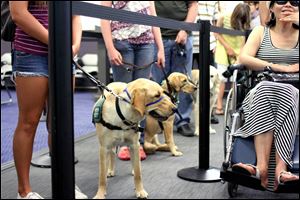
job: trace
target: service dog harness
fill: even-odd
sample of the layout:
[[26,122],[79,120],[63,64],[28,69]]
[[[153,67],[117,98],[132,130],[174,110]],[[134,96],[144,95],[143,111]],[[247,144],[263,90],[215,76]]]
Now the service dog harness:
[[[129,100],[118,95],[116,97],[115,105],[116,111],[118,115],[122,121],[128,128],[124,129],[118,126],[116,126],[112,124],[105,121],[102,116],[103,105],[106,99],[104,95],[102,95],[96,104],[93,111],[93,116],[92,121],[95,125],[95,123],[100,123],[107,128],[111,130],[128,130],[132,129],[136,132],[143,132],[144,130],[144,128],[140,127],[138,123],[132,122],[131,121],[126,119],[122,113],[119,105],[119,101],[120,99],[127,103],[131,104],[131,97],[129,93],[128,92],[127,88],[122,92],[125,92],[127,95],[129,99]],[[162,96],[157,100],[153,102],[146,104],[146,107],[149,106],[153,105],[160,102],[160,101],[165,98]]]

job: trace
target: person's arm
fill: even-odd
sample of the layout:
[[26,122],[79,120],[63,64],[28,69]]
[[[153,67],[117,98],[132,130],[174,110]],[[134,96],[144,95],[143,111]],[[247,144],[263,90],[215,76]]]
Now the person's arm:
[[259,26],[254,28],[248,38],[246,43],[242,49],[242,50],[239,57],[239,62],[247,66],[247,68],[248,68],[255,71],[260,71],[264,70],[264,67],[267,66],[271,65],[271,63],[259,59],[255,57],[258,50],[260,46],[262,40],[264,29],[264,27],[263,26]]
[[256,71],[262,71],[264,70],[266,66],[270,66],[273,71],[278,72],[298,72],[299,70],[299,63],[291,65],[289,65],[289,67],[282,65],[265,61],[258,58],[256,58],[256,54],[260,46],[264,32],[264,27],[262,26],[257,26],[259,27],[255,27],[249,36],[245,45],[242,49],[242,50],[239,57],[239,62],[247,66],[247,68]]
[[[185,20],[185,22],[187,22],[194,23],[198,14],[198,3],[197,1],[193,1],[189,3],[189,6],[187,16]],[[180,30],[177,35],[176,39],[175,40],[176,43],[185,44],[187,40],[188,35],[186,31],[184,30]]]
[[[156,45],[157,45],[158,52],[157,53],[157,62],[158,66],[164,66],[165,62],[165,58],[163,42],[162,40],[160,28],[158,27],[152,27],[152,29]],[[154,16],[157,16],[155,8],[154,1],[150,1],[150,14]]]
[[262,26],[265,26],[268,21],[269,21],[270,17],[270,12],[268,8],[267,9],[266,1],[259,1],[259,11],[260,21]]
[[82,35],[82,28],[80,16],[73,16],[72,19],[72,41],[72,50],[73,56],[76,56],[78,54],[80,47]]
[[42,42],[43,43],[48,44],[48,30],[31,14],[28,10],[28,1],[9,1],[10,11],[12,18],[16,25],[26,33],[36,39]]
[[[110,62],[113,64],[117,65],[121,65],[122,63],[122,56],[119,51],[117,51],[113,43],[110,21],[101,19],[101,31],[105,44]],[[112,1],[102,1],[100,2],[102,6],[112,7]]]
[[[236,56],[235,52],[234,51],[228,43],[227,43],[222,35],[223,34],[216,33],[214,34],[216,38],[225,49],[227,53],[227,55],[231,57]],[[218,20],[217,19],[217,23],[216,26],[221,27],[223,27],[224,16],[222,16],[224,15],[220,16]]]

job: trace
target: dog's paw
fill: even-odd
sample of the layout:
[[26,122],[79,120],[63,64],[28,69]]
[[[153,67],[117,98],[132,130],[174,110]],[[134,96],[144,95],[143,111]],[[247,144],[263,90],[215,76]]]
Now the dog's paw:
[[105,195],[103,193],[99,194],[101,193],[97,193],[93,198],[94,199],[105,199]]
[[199,132],[197,131],[195,131],[195,136],[199,136]]
[[106,189],[102,187],[101,187],[99,188],[98,189],[97,194],[92,198],[94,199],[105,199],[106,191]]
[[139,199],[146,199],[148,197],[148,193],[143,189],[144,190],[136,191],[136,197]]
[[170,151],[169,145],[167,144],[162,144],[158,146],[157,151]]
[[172,155],[178,157],[183,155],[183,153],[179,151],[176,151],[172,153]]
[[108,170],[107,177],[114,177],[115,175],[115,174],[114,170]]
[[216,134],[216,130],[210,127],[210,134]]

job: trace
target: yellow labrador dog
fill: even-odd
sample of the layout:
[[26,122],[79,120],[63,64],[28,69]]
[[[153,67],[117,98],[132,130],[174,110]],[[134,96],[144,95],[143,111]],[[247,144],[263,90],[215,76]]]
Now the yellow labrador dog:
[[175,106],[164,93],[162,87],[158,84],[150,80],[141,78],[127,84],[118,82],[109,84],[108,87],[121,98],[116,98],[116,96],[110,93],[106,92],[99,99],[94,106],[93,113],[93,120],[95,124],[98,138],[100,144],[99,151],[99,184],[97,193],[94,198],[101,199],[105,198],[106,192],[107,176],[114,176],[115,160],[115,153],[113,150],[115,146],[124,145],[124,144],[129,146],[134,175],[135,191],[137,198],[147,198],[148,194],[144,189],[141,176],[141,165],[139,155],[139,150],[140,146],[139,141],[139,131],[138,124],[146,115],[150,115],[162,121],[168,119],[174,112]]
[[[171,151],[173,156],[181,156],[182,152],[178,151],[177,147],[175,145],[173,135],[173,127],[175,115],[170,116],[166,121],[160,122],[156,119],[148,115],[146,118],[145,134],[144,143],[144,149],[147,154],[155,153],[153,152],[158,151]],[[166,93],[173,96],[177,96],[179,92],[183,92],[191,94],[195,92],[197,88],[196,84],[195,84],[184,74],[176,72],[170,74],[168,78],[168,83],[169,81],[170,88],[168,88],[166,81],[163,81],[162,86],[165,92]],[[165,143],[161,145],[156,135],[162,131],[165,138]]]
[[[219,89],[221,81],[220,76],[216,68],[212,66],[210,66],[210,110],[209,114],[210,118],[211,116],[214,104],[215,105],[219,91]],[[195,124],[195,135],[199,135],[199,89],[193,94],[194,103],[193,112],[194,110]],[[195,83],[199,84],[199,71],[198,69],[194,69],[193,71],[192,69],[192,79]],[[216,133],[215,129],[212,128],[210,123],[210,133],[212,134]]]

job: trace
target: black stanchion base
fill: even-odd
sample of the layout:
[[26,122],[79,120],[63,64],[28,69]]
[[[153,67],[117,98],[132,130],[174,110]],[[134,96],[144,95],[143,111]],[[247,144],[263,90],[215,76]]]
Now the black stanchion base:
[[[31,165],[36,167],[43,168],[51,168],[51,156],[50,158],[49,154],[45,154],[43,155],[42,155],[38,157],[31,160]],[[78,163],[78,161],[77,157],[74,157],[74,164]]]
[[178,171],[177,174],[178,177],[188,181],[199,182],[216,182],[221,181],[220,174],[220,170],[215,168],[210,168],[206,170],[204,169],[200,169],[197,167],[192,167],[190,168],[186,168]]

